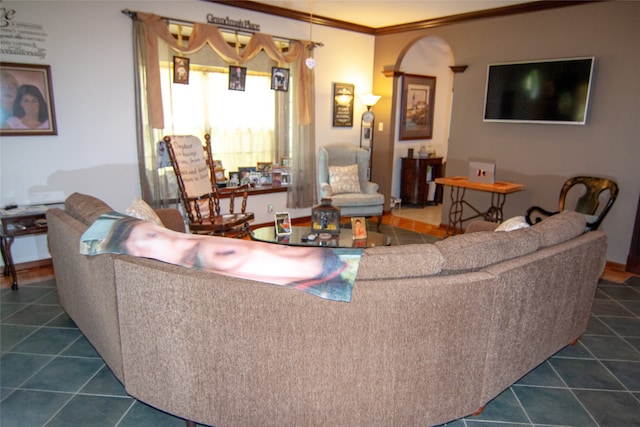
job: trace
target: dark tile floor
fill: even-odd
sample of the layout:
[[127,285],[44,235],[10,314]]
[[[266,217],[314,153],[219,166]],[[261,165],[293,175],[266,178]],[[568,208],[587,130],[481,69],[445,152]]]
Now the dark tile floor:
[[[4,427],[61,426],[85,427],[98,426],[143,427],[184,426],[184,421],[154,409],[129,397],[93,348],[60,307],[54,281],[21,286],[18,291],[0,290],[1,355],[0,360],[0,425]],[[481,415],[468,417],[446,424],[453,427],[573,426],[577,427],[598,426],[623,427],[640,426],[640,277],[633,277],[623,284],[601,281],[597,294],[588,331],[577,345],[562,349],[488,404]]]

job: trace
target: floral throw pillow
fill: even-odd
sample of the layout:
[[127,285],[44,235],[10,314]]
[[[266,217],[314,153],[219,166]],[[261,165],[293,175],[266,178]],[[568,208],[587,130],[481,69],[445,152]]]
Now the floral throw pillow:
[[348,193],[359,193],[361,192],[358,174],[358,164],[347,166],[329,166],[329,181],[333,194]]

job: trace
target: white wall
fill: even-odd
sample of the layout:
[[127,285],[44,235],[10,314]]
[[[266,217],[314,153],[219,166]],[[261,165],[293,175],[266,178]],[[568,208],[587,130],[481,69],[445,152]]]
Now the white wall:
[[[0,206],[12,203],[24,204],[60,201],[75,191],[97,196],[117,210],[124,210],[140,193],[136,149],[131,20],[120,11],[128,9],[193,21],[205,22],[207,14],[235,19],[247,19],[260,25],[263,33],[299,39],[309,39],[309,24],[196,0],[166,1],[23,1],[2,2],[2,7],[16,10],[16,21],[43,25],[47,35],[45,46],[47,53],[44,59],[2,54],[0,61],[51,65],[58,136],[38,136],[2,137],[0,144]],[[331,109],[332,82],[355,83],[357,94],[371,91],[374,40],[372,36],[315,26],[312,39],[325,44],[315,52],[316,114],[316,146],[345,141],[359,144],[359,117],[365,108],[356,100],[353,128],[332,128]],[[17,238],[12,251],[16,263],[49,258],[45,236]],[[248,208],[256,213],[256,223],[265,223],[274,220],[265,208],[270,202],[276,210],[287,210],[285,194],[280,194],[251,197]],[[309,216],[309,209],[291,210],[292,217]]]

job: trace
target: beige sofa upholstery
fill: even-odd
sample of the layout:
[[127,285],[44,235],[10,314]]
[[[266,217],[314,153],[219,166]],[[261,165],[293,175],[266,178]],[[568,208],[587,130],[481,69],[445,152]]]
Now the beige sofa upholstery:
[[120,256],[76,256],[80,230],[87,226],[62,210],[50,210],[49,237],[61,301],[65,309],[91,341],[131,395],[155,407],[190,420],[219,427],[256,425],[353,426],[424,426],[438,424],[473,413],[529,371],[585,332],[597,284],[605,263],[606,235],[600,231],[584,233],[584,216],[570,212],[559,214],[530,228],[509,232],[484,231],[451,237],[438,243],[364,249],[351,303],[333,302],[287,288],[188,269],[148,259]]

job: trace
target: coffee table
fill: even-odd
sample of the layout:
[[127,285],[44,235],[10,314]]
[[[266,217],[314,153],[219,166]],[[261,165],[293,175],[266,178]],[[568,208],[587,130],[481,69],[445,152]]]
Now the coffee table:
[[369,231],[367,233],[367,239],[354,240],[351,229],[340,229],[340,234],[333,236],[329,239],[322,239],[319,237],[311,241],[302,239],[311,233],[311,226],[291,226],[292,232],[290,235],[277,236],[274,226],[262,226],[251,231],[251,239],[258,241],[295,246],[309,246],[346,248],[359,247],[363,248],[379,246],[387,246],[391,244],[391,237],[380,233]]

